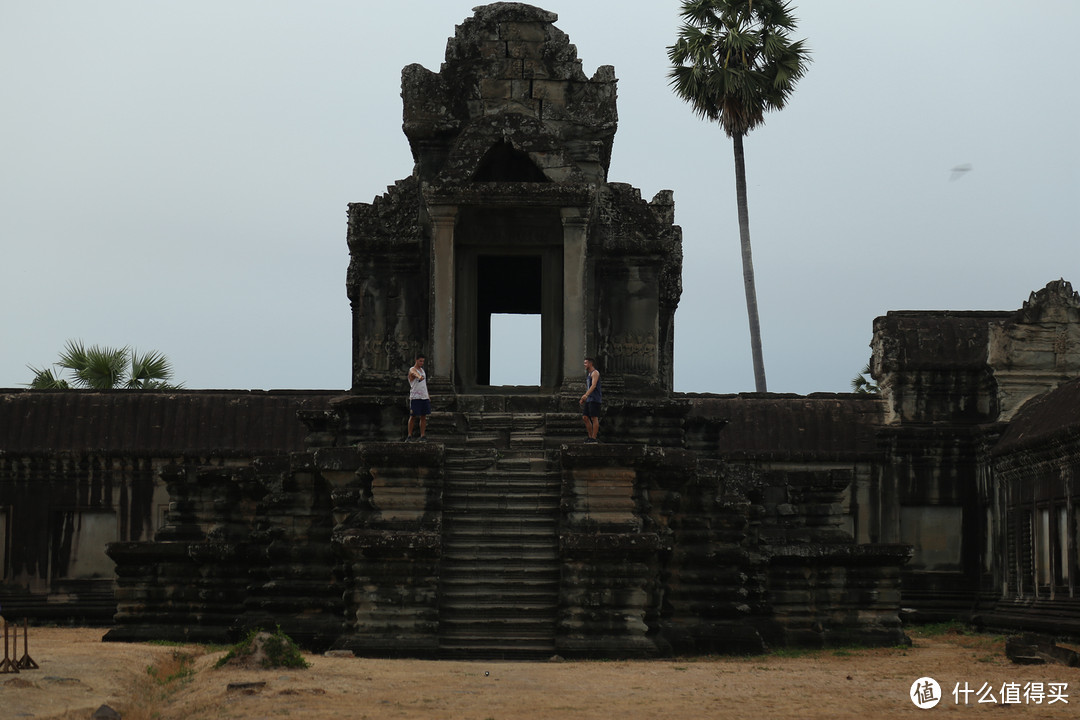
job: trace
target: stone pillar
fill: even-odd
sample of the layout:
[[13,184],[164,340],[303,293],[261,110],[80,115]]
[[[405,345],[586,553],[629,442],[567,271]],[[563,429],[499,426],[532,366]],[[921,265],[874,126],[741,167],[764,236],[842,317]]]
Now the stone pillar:
[[455,281],[454,234],[457,206],[435,206],[429,208],[433,231],[432,254],[432,269],[433,277],[430,307],[432,338],[431,356],[429,365],[432,376],[453,383],[454,371]]
[[585,208],[563,208],[561,212],[563,224],[563,358],[562,375],[564,384],[572,383],[574,378],[583,376],[582,362],[587,350],[585,314],[586,315],[585,290],[586,246],[588,225]]

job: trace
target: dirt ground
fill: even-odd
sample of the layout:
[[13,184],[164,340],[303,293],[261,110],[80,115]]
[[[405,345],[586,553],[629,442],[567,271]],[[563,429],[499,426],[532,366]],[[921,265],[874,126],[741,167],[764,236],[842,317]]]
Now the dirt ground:
[[[537,663],[388,660],[305,655],[311,666],[304,670],[213,668],[226,649],[148,644],[101,643],[102,628],[30,628],[28,649],[40,669],[0,675],[0,718],[89,719],[103,703],[118,711],[124,720],[207,718],[370,718],[456,718],[474,720],[679,718],[875,718],[926,717],[910,698],[913,682],[927,675],[940,683],[942,700],[929,712],[998,717],[1076,717],[1080,711],[1080,670],[1059,665],[1017,666],[1004,657],[1004,638],[952,631],[912,632],[912,648],[852,649],[778,653],[749,657],[704,657],[640,661],[543,662]],[[1046,693],[1041,704],[1020,694],[1003,704],[1002,686],[1010,696],[1025,683],[1059,684],[1057,703]],[[970,687],[969,705],[956,704],[953,689]],[[977,702],[985,683],[989,688],[993,702]],[[16,655],[24,655],[21,631]]]

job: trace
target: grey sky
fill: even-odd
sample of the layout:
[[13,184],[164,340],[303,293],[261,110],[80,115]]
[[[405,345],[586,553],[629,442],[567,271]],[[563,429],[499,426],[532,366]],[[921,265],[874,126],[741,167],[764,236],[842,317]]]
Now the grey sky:
[[[350,322],[346,286],[345,204],[369,201],[412,171],[411,155],[401,128],[400,70],[411,62],[438,69],[448,38],[479,2],[320,0],[187,0],[183,2],[0,0],[0,303],[0,387],[18,387],[31,379],[26,365],[51,364],[67,339],[164,351],[189,388],[347,388],[350,382]],[[873,317],[900,309],[1012,310],[1049,281],[1062,277],[1080,286],[1077,208],[1080,203],[1080,147],[1075,130],[1080,103],[1073,69],[1080,2],[1051,0],[1029,5],[1001,0],[802,0],[796,13],[815,60],[788,105],[747,138],[750,219],[769,390],[780,392],[844,391],[868,357]],[[608,179],[637,186],[645,197],[672,188],[684,237],[684,291],[676,320],[676,390],[749,392],[753,382],[738,246],[731,143],[717,126],[699,120],[668,88],[666,51],[678,28],[677,0],[535,3],[558,14],[589,75],[600,65],[616,66],[620,124]]]

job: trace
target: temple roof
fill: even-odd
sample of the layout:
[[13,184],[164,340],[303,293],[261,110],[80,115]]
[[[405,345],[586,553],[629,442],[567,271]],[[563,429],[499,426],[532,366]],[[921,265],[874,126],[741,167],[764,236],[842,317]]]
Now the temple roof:
[[61,391],[0,390],[0,454],[15,455],[50,451],[135,453],[140,455],[273,454],[304,450],[307,429],[297,417],[297,410],[323,410],[329,408],[329,400],[344,391],[180,391],[168,392],[124,390],[101,392],[83,390]]
[[1080,438],[1080,377],[1033,398],[1020,407],[993,450],[993,455],[1001,455],[1073,438]]

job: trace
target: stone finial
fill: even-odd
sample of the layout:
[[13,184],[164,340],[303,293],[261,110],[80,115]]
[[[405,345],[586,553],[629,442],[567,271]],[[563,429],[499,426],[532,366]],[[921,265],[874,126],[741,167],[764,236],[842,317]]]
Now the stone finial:
[[1080,294],[1074,291],[1070,283],[1062,278],[1047,284],[1045,288],[1031,294],[1017,313],[1015,322],[1029,324],[1048,322],[1080,322]]

